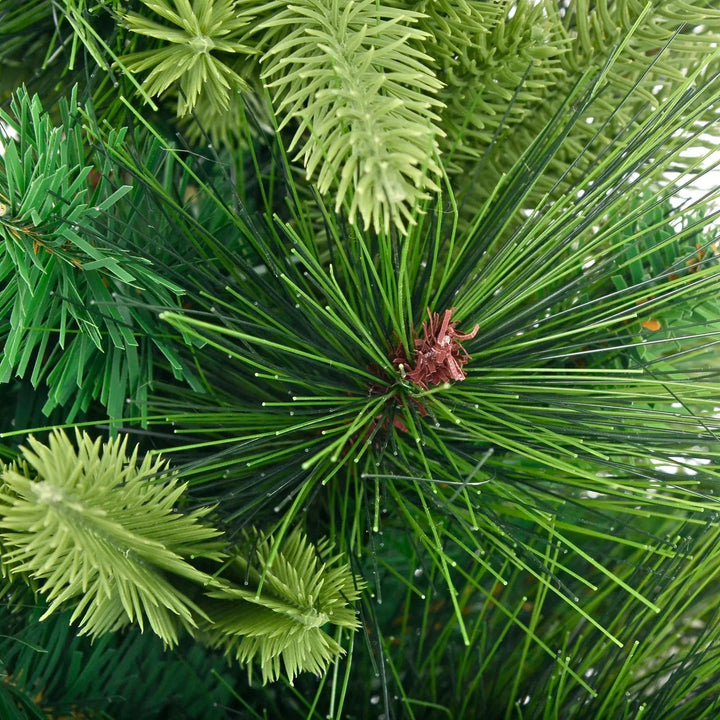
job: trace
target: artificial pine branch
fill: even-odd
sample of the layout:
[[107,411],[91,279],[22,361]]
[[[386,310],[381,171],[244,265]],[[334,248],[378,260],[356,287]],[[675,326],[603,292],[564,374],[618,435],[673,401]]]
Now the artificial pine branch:
[[[60,124],[55,125],[37,97],[20,88],[10,104],[10,112],[0,111],[0,136],[5,147],[0,163],[0,270],[0,316],[5,320],[0,334],[4,341],[0,378],[5,383],[15,376],[28,376],[35,387],[43,380],[53,385],[45,409],[46,413],[74,398],[70,418],[97,398],[107,407],[111,417],[118,418],[142,405],[155,362],[149,352],[145,331],[153,324],[153,314],[138,306],[139,298],[162,307],[177,307],[181,287],[157,272],[147,258],[127,249],[133,239],[127,206],[120,207],[121,200],[134,192],[130,185],[117,185],[105,156],[92,157],[84,137],[76,87],[68,101],[59,103]],[[127,129],[119,129],[106,143],[105,152],[111,153],[124,145]],[[191,377],[175,360],[173,371],[177,376]],[[172,351],[167,352],[171,363],[174,359]]]
[[[322,673],[345,650],[321,629],[328,624],[354,631],[359,624],[350,604],[358,598],[362,586],[338,556],[329,557],[330,544],[322,542],[315,549],[297,529],[279,545],[264,535],[249,537],[227,557],[217,540],[222,533],[203,522],[210,508],[179,514],[176,505],[185,488],[162,459],[138,461],[138,446],[127,455],[127,437],[102,443],[75,429],[77,450],[61,430],[52,432],[47,446],[30,436],[27,447],[21,447],[23,459],[3,468],[0,498],[0,537],[3,548],[2,560],[4,572],[27,578],[50,603],[41,620],[70,604],[75,606],[69,622],[79,621],[81,633],[96,637],[134,622],[143,630],[145,623],[169,646],[177,645],[180,629],[203,636],[212,644],[232,650],[238,660],[249,665],[257,655],[264,681],[279,679],[282,662],[290,682],[301,672]],[[212,576],[196,567],[201,563],[215,569]],[[179,589],[182,584],[199,588],[195,593]]]
[[278,113],[284,118],[281,127],[294,118],[299,122],[289,149],[301,145],[299,156],[303,161],[309,178],[314,178],[320,192],[336,191],[336,211],[348,200],[350,222],[360,213],[364,227],[387,233],[392,225],[403,230],[413,219],[413,208],[438,187],[437,139],[443,134],[437,123],[440,102],[434,97],[441,85],[427,65],[431,58],[419,49],[429,34],[414,27],[422,15],[369,0],[347,3],[336,0],[304,0],[300,3],[272,2],[253,9],[259,16],[260,47],[265,48],[263,78],[272,92]]
[[[263,76],[286,123],[299,121],[289,150],[300,145],[299,156],[322,194],[334,189],[338,209],[347,200],[351,222],[359,212],[365,226],[387,231],[392,224],[402,230],[413,218],[412,209],[438,187],[437,139],[442,133],[435,122],[440,103],[433,97],[441,85],[426,65],[431,58],[419,49],[428,34],[413,27],[422,15],[365,0],[345,5],[335,0],[289,5],[275,2],[264,4],[203,1],[149,2],[143,3],[175,28],[133,12],[123,18],[130,31],[170,43],[159,48],[130,54],[122,58],[130,72],[150,71],[142,85],[150,95],[159,95],[179,80],[178,115],[186,115],[202,100],[199,113],[211,134],[219,134],[214,120],[230,105],[230,93],[248,89],[247,83],[229,66],[216,57],[233,53],[247,56],[262,50]],[[238,40],[248,36],[258,49]],[[242,28],[249,22],[251,29],[242,34]]]
[[[674,90],[683,85],[688,74],[704,67],[703,78],[709,82],[720,66],[713,50],[720,34],[720,14],[711,0],[690,4],[680,0],[645,2],[637,0],[572,0],[562,12],[554,0],[539,2],[504,2],[504,13],[489,29],[489,34],[469,49],[462,67],[469,67],[460,78],[441,75],[452,98],[478,98],[477,102],[463,104],[449,99],[443,127],[449,132],[445,151],[458,160],[470,152],[484,158],[482,175],[471,189],[459,180],[458,186],[469,190],[473,203],[486,199],[507,168],[513,165],[554,113],[580,75],[593,65],[601,66],[612,51],[622,45],[622,51],[610,71],[607,88],[579,122],[550,166],[555,177],[583,154],[586,164],[595,160],[609,141],[638,117],[663,105]],[[537,186],[538,193],[567,189],[544,180]],[[679,160],[678,167],[687,167],[687,161]],[[717,131],[709,127],[708,140]],[[584,170],[579,164],[575,171],[579,176]]]
[[[346,564],[340,564],[342,555],[330,556],[331,546],[325,541],[314,548],[301,533],[295,531],[278,544],[273,538],[254,533],[246,536],[235,552],[231,564],[223,570],[223,579],[233,578],[234,584],[207,593],[217,600],[203,606],[212,620],[207,628],[211,644],[224,648],[252,671],[252,662],[257,659],[260,665],[263,683],[278,680],[283,666],[290,683],[303,670],[320,675],[327,671],[329,665],[346,651],[321,628],[328,625],[352,631],[358,629],[359,621],[350,604],[359,598],[364,583],[359,583]],[[243,610],[238,611],[239,600]]]
[[[717,36],[720,17],[708,0],[696,7],[677,0],[646,5],[634,0],[593,3],[577,0],[562,8],[554,2],[468,0],[462,3],[396,1],[380,6],[367,0],[346,4],[333,0],[315,0],[293,5],[205,0],[145,1],[143,12],[127,12],[121,22],[132,52],[120,59],[111,47],[100,48],[90,15],[70,2],[63,11],[96,64],[106,66],[102,51],[122,74],[149,72],[140,88],[146,100],[179,84],[178,113],[186,116],[194,107],[206,133],[218,138],[229,135],[224,111],[237,105],[230,96],[249,89],[248,82],[261,75],[275,98],[282,125],[296,121],[290,148],[298,148],[308,176],[323,193],[334,192],[337,208],[345,203],[352,220],[359,213],[365,226],[387,230],[392,224],[404,232],[413,219],[412,208],[439,188],[438,152],[446,154],[446,168],[460,178],[476,160],[485,156],[483,177],[458,187],[484,200],[505,169],[512,166],[554,112],[584,70],[603,61],[637,22],[638,26],[611,71],[611,90],[586,115],[586,124],[577,126],[555,162],[554,169],[578,156],[589,141],[597,142],[597,150],[644,107],[657,107],[685,77],[679,68],[698,68]],[[4,52],[10,54],[29,19],[14,9],[8,17],[17,27]],[[161,43],[155,48],[135,50],[142,36]],[[622,95],[635,86],[631,102]],[[235,137],[243,137],[238,122]],[[73,63],[79,54],[73,44]]]
[[[467,161],[481,158],[500,131],[507,131],[524,121],[538,130],[542,124],[533,116],[536,106],[542,106],[548,117],[557,109],[557,104],[545,104],[547,91],[560,81],[570,83],[578,77],[576,73],[571,80],[561,64],[562,57],[570,51],[570,37],[560,21],[556,2],[533,2],[529,0],[494,2],[475,0],[460,2],[413,2],[417,10],[427,15],[419,25],[430,34],[428,53],[434,58],[433,66],[444,86],[438,96],[445,106],[441,112],[441,126],[446,134],[441,143],[445,164],[452,170],[463,172]],[[485,186],[486,178],[479,180]]]
[[165,21],[160,22],[135,12],[126,13],[122,19],[131,32],[164,41],[164,46],[127,55],[123,59],[128,69],[135,74],[150,70],[142,85],[150,96],[161,95],[177,81],[180,89],[176,113],[180,116],[189,114],[196,105],[201,94],[205,102],[217,113],[228,110],[231,95],[241,90],[249,90],[249,86],[222,58],[230,54],[253,54],[252,48],[240,42],[247,20],[239,16],[235,0],[195,0],[191,6],[190,0],[143,0],[144,5]]
[[168,471],[165,462],[148,458],[137,464],[138,448],[128,457],[127,440],[111,439],[105,445],[76,430],[77,451],[64,433],[55,430],[46,446],[30,436],[29,447],[22,448],[24,462],[4,468],[0,510],[4,569],[10,573],[25,575],[39,584],[39,590],[50,602],[46,616],[70,601],[76,605],[71,621],[79,620],[81,633],[96,636],[136,621],[142,629],[147,620],[152,630],[171,646],[177,642],[179,628],[190,630],[196,626],[197,604],[173,587],[169,577],[177,576],[202,586],[211,580],[188,563],[191,556],[220,559],[219,547],[211,542],[221,533],[199,522],[208,512],[202,509],[183,516],[174,512],[175,503],[184,489]]
[[5,720],[26,720],[30,717],[38,717],[42,720],[73,720],[102,718],[108,720],[158,719],[170,716],[179,720],[215,720],[230,704],[232,672],[225,659],[187,638],[171,651],[153,634],[132,629],[91,639],[78,636],[69,620],[71,612],[60,612],[40,621],[46,608],[30,591],[20,592],[16,582],[11,591],[16,597],[0,604],[0,653],[2,657],[0,680],[0,716]]
[[[438,190],[438,152],[446,154],[446,168],[457,176],[458,190],[471,191],[471,198],[485,199],[504,171],[512,165],[556,110],[582,72],[595,62],[600,65],[637,22],[638,26],[611,71],[611,89],[586,115],[586,123],[577,125],[552,167],[557,170],[579,155],[590,140],[596,144],[596,153],[585,153],[587,162],[644,107],[657,107],[684,78],[682,68],[699,68],[718,35],[720,16],[710,0],[692,7],[680,0],[645,5],[635,0],[591,2],[576,0],[561,8],[552,0],[437,2],[397,1],[379,6],[369,0],[345,5],[337,0],[317,0],[291,5],[220,0],[152,0],[144,3],[144,13],[129,12],[113,48],[125,37],[133,50],[142,36],[161,42],[156,48],[137,50],[120,59],[110,46],[102,47],[88,12],[70,1],[62,10],[73,30],[72,65],[78,60],[78,37],[96,64],[130,75],[149,71],[140,91],[147,100],[179,83],[178,114],[187,115],[195,106],[205,132],[221,139],[229,134],[223,111],[237,104],[229,98],[261,73],[274,96],[283,124],[298,121],[289,147],[297,147],[308,174],[322,193],[334,192],[337,208],[346,202],[351,220],[359,213],[366,227],[404,230],[413,222],[412,207]],[[17,42],[41,8],[34,5],[31,13],[11,6],[7,15],[14,31],[0,48],[9,58],[20,51]],[[468,167],[484,156],[483,177],[462,183]],[[241,123],[236,123],[235,137],[242,137]],[[107,13],[117,10],[113,3],[103,8]],[[634,86],[631,102],[623,97]]]
[[[588,75],[477,214],[470,229],[460,229],[440,206],[432,208],[401,247],[386,235],[349,233],[343,221],[325,208],[329,249],[323,254],[312,225],[278,223],[291,247],[291,260],[268,228],[265,254],[274,257],[272,290],[265,283],[265,273],[247,273],[232,289],[233,303],[215,297],[206,313],[162,315],[171,324],[208,341],[201,362],[206,373],[223,379],[198,408],[178,394],[176,404],[160,404],[169,420],[225,449],[193,463],[190,473],[205,480],[193,487],[200,497],[222,497],[228,523],[290,501],[289,518],[316,508],[342,531],[345,544],[355,552],[376,552],[372,533],[406,528],[434,571],[430,588],[444,583],[460,643],[478,638],[459,598],[465,574],[478,572],[466,592],[492,595],[492,585],[525,576],[540,596],[559,601],[613,646],[623,645],[622,627],[607,627],[574,564],[554,558],[557,551],[580,557],[604,580],[592,584],[655,613],[661,609],[645,592],[644,576],[629,577],[592,550],[597,533],[620,554],[642,543],[654,557],[677,557],[679,546],[634,523],[636,512],[682,524],[687,513],[715,507],[714,498],[667,479],[664,464],[690,468],[696,443],[711,457],[702,471],[703,486],[716,487],[716,423],[706,418],[718,390],[713,371],[689,376],[675,365],[649,367],[637,357],[656,330],[643,324],[687,300],[693,303],[717,287],[718,269],[712,262],[677,273],[689,233],[656,236],[659,195],[652,191],[658,156],[669,166],[697,112],[713,108],[718,96],[710,84],[674,93],[671,113],[658,112],[607,147],[604,159],[561,200],[547,199],[517,227],[513,222],[561,147],[601,91],[610,66],[598,75]],[[517,610],[500,598],[494,606],[547,657],[555,657],[536,629],[517,617]],[[574,666],[559,659],[562,670],[587,692],[593,690]],[[454,347],[448,311],[454,307],[465,353]],[[252,506],[240,505],[235,489],[238,478],[248,485]],[[685,337],[678,352],[689,359],[697,350],[697,340]],[[704,198],[688,227],[701,228]],[[674,254],[669,267],[656,263],[665,248]],[[416,337],[430,305],[431,319],[421,337]],[[292,218],[311,216],[299,207]],[[671,347],[665,334],[656,347]],[[633,204],[644,189],[648,200]]]
[[[80,116],[92,144],[99,198],[132,181],[132,190],[93,222],[99,247],[152,258],[157,276],[186,290],[182,308],[121,293],[107,306],[145,310],[135,330],[153,362],[195,370],[203,396],[164,372],[147,395],[147,412],[127,423],[145,423],[149,442],[168,447],[194,504],[214,507],[218,524],[240,543],[221,559],[186,560],[210,585],[162,573],[195,606],[196,636],[260,668],[265,679],[288,673],[271,688],[234,685],[237,702],[250,717],[340,717],[352,710],[399,716],[569,718],[646,717],[689,720],[716,715],[719,617],[712,609],[718,563],[717,325],[716,192],[676,207],[703,161],[689,153],[717,129],[717,58],[701,56],[715,39],[713,3],[539,2],[386,3],[400,14],[422,13],[410,27],[429,35],[401,48],[428,54],[422,65],[462,100],[445,108],[443,182],[405,223],[406,235],[354,226],[316,195],[287,160],[273,120],[255,134],[248,129],[245,99],[222,122],[200,92],[195,118],[181,121],[161,103],[157,115],[139,111],[127,99],[127,82],[112,90],[108,62],[163,42],[119,25],[118,1],[92,5],[66,0],[53,6],[61,20],[50,34],[44,95],[85,72],[84,93],[106,97]],[[328,535],[371,585],[363,596],[362,641],[351,649],[355,582],[341,559],[332,564],[288,529],[299,521],[314,537]],[[63,373],[48,376],[54,393],[103,398],[102,392],[75,384],[79,367],[98,382],[70,347],[56,347]],[[30,36],[16,0],[8,0],[13,38],[0,34],[0,57],[12,59]],[[194,119],[218,125],[211,142],[228,137],[228,146],[210,147],[202,130],[186,131]],[[252,77],[241,53],[218,55],[239,77]],[[243,42],[266,54],[257,22]],[[322,629],[328,599],[340,624]],[[331,665],[346,637],[348,662]],[[88,420],[106,421],[105,410],[95,406]],[[135,374],[149,386],[152,363]],[[326,571],[333,592],[316,591]],[[240,143],[225,123],[238,122]],[[238,5],[245,19],[257,4]],[[168,332],[157,331],[161,312]]]

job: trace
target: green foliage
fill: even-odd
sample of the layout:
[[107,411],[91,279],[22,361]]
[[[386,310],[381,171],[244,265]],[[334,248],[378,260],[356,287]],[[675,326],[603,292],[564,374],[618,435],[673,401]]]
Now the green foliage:
[[21,53],[32,54],[33,50],[45,40],[44,34],[50,30],[51,24],[51,16],[50,9],[42,2],[7,2],[0,9],[0,59],[7,64],[9,60],[10,68],[4,64],[3,68],[2,87],[3,91],[10,89],[6,85],[6,73],[12,74],[13,57]]
[[[603,288],[596,288],[593,294],[611,293],[613,289],[624,292],[631,283],[642,287],[642,296],[638,301],[638,318],[629,325],[628,331],[636,342],[632,363],[652,368],[655,373],[661,370],[676,371],[689,364],[694,365],[693,360],[683,361],[683,356],[693,344],[700,353],[714,346],[715,341],[712,329],[720,316],[720,305],[713,287],[702,289],[702,275],[708,272],[715,273],[718,264],[717,237],[714,224],[708,224],[704,210],[678,218],[669,200],[648,207],[649,192],[632,197],[630,212],[633,222],[629,224],[624,223],[616,245],[624,247],[616,256],[621,271],[607,279],[611,281]],[[684,293],[692,292],[693,301],[658,305],[655,300],[673,283],[682,284]],[[612,225],[621,220],[612,213],[607,220]],[[587,301],[591,298],[585,292],[583,300]]]
[[[272,537],[246,536],[228,568],[223,571],[223,578],[233,577],[235,584],[209,593],[217,602],[208,606],[212,622],[208,627],[210,642],[232,652],[240,662],[248,665],[257,658],[261,667],[263,683],[280,678],[282,665],[290,682],[302,671],[309,671],[319,675],[327,671],[329,665],[344,653],[344,649],[321,628],[329,623],[337,628],[355,630],[360,626],[356,614],[348,604],[357,600],[362,589],[346,564],[340,564],[342,555],[330,556],[331,546],[325,540],[314,548],[300,532],[295,531],[278,545]],[[243,601],[244,609],[240,614],[237,610],[238,599]]]
[[[243,271],[225,295],[208,298],[204,312],[162,314],[170,324],[207,341],[199,361],[205,377],[219,378],[201,399],[177,391],[174,402],[160,401],[156,411],[193,439],[184,450],[193,460],[185,470],[197,498],[217,501],[225,523],[238,527],[259,514],[286,525],[301,513],[322,517],[349,552],[370,555],[388,569],[378,533],[408,532],[431,573],[431,588],[447,597],[433,661],[419,662],[424,645],[413,646],[420,679],[402,705],[403,712],[425,696],[424,684],[449,662],[444,647],[476,647],[490,606],[505,618],[509,647],[530,648],[587,694],[594,691],[580,664],[555,657],[552,638],[517,610],[524,602],[507,593],[494,602],[494,586],[530,587],[557,608],[560,634],[580,624],[607,650],[627,643],[631,630],[601,612],[597,591],[613,608],[627,603],[650,617],[663,610],[645,574],[625,573],[641,561],[630,554],[640,547],[648,554],[644,563],[683,557],[683,546],[671,540],[691,514],[715,509],[717,481],[716,372],[693,363],[693,371],[638,360],[654,331],[641,323],[677,308],[688,310],[717,287],[719,267],[711,262],[674,277],[650,252],[672,251],[675,266],[695,241],[711,196],[683,208],[685,226],[664,201],[688,179],[683,175],[663,191],[651,191],[658,166],[670,169],[696,112],[713,107],[719,97],[711,85],[679,88],[663,114],[632,125],[605,150],[604,158],[560,200],[546,199],[520,223],[514,222],[574,127],[602,96],[603,76],[588,75],[466,228],[440,205],[430,206],[401,246],[390,236],[355,231],[320,203],[327,234],[320,241],[309,202],[290,188],[291,220],[257,227],[255,243],[268,264],[259,272]],[[480,330],[462,343],[471,357],[464,381],[422,388],[403,375],[395,359],[410,358],[427,308],[440,313],[454,306],[459,331]],[[388,645],[386,691],[404,693],[404,660],[395,665]],[[678,327],[674,360],[697,357],[699,337],[682,338]],[[465,679],[480,674],[476,650],[467,650]],[[438,682],[434,704],[461,694]],[[695,472],[687,482],[670,477],[667,467]],[[377,631],[378,643],[391,642],[388,618]],[[202,458],[198,438],[223,450]],[[405,575],[409,595],[424,595],[416,580]],[[709,319],[708,339],[717,335],[718,315]],[[427,627],[425,620],[402,619],[407,628]],[[470,609],[485,609],[475,623]],[[656,347],[672,348],[668,335]],[[388,592],[373,583],[378,598]],[[668,533],[657,529],[669,518]]]
[[218,657],[209,656],[200,646],[186,642],[170,652],[155,635],[130,632],[103,635],[92,642],[75,634],[69,621],[69,613],[58,613],[43,621],[39,619],[45,610],[43,606],[27,607],[23,612],[16,602],[5,602],[0,610],[2,669],[0,684],[0,711],[4,720],[24,720],[28,718],[111,718],[125,720],[141,717],[150,720],[169,716],[191,720],[216,720],[224,715],[230,701],[228,686],[231,678],[226,664]]
[[[49,38],[44,62],[50,61],[54,44],[69,45],[69,69],[77,67],[81,46],[95,65],[129,78],[147,73],[140,90],[145,101],[178,88],[177,113],[184,116],[194,110],[205,131],[216,137],[243,137],[242,121],[228,129],[225,110],[236,107],[230,96],[256,86],[260,76],[272,95],[283,126],[294,124],[288,148],[297,148],[307,174],[322,193],[334,192],[336,209],[344,206],[352,221],[359,212],[364,226],[387,232],[392,225],[405,234],[418,202],[436,193],[441,173],[437,155],[444,153],[444,167],[456,177],[456,191],[483,199],[558,109],[587,67],[602,66],[615,48],[622,48],[609,74],[607,91],[569,136],[550,167],[557,173],[581,154],[590,164],[606,142],[638,115],[660,106],[673,90],[684,82],[684,69],[701,68],[718,37],[720,17],[711,0],[690,6],[682,0],[644,4],[635,0],[574,1],[563,7],[551,0],[468,1],[463,3],[398,0],[382,5],[368,0],[347,4],[332,0],[309,0],[293,4],[221,0],[152,0],[127,13],[109,2],[93,7],[67,0],[58,8],[62,22]],[[6,13],[12,31],[0,49],[14,62],[34,17],[48,18],[46,9],[37,3],[28,8],[10,7]],[[120,22],[106,42],[100,37],[101,18]],[[473,165],[483,158],[484,183],[475,182]],[[582,150],[586,144],[601,138],[593,153]],[[553,186],[540,181],[535,192],[546,192]],[[98,100],[108,97],[106,85],[95,93]],[[705,71],[710,79],[718,62],[712,61]],[[63,37],[60,27],[72,29],[70,37]]]
[[[557,178],[582,155],[571,177],[579,177],[603,151],[604,146],[638,118],[666,103],[671,94],[685,83],[686,76],[701,68],[709,82],[718,70],[718,59],[713,50],[720,34],[720,16],[714,2],[707,0],[690,4],[682,0],[657,0],[647,3],[636,0],[574,0],[561,10],[557,2],[547,0],[536,4],[528,1],[500,3],[502,13],[487,8],[496,3],[482,2],[467,4],[488,21],[483,32],[467,37],[464,32],[456,35],[467,43],[458,69],[447,65],[438,75],[446,85],[441,98],[448,105],[442,124],[448,135],[444,149],[457,171],[466,172],[466,160],[483,158],[484,182],[471,187],[459,178],[457,186],[484,200],[509,167],[514,164],[560,106],[581,74],[593,65],[602,66],[616,47],[621,49],[607,76],[607,88],[561,146],[546,175],[537,185],[535,201],[545,192],[566,192],[568,185],[555,186]],[[684,168],[693,163],[688,159],[679,162]]]
[[[0,235],[3,240],[0,250],[0,312],[4,351],[0,367],[0,380],[7,382],[12,376],[29,377],[35,386],[44,380],[53,386],[44,410],[48,412],[75,396],[70,419],[81,409],[86,410],[93,399],[101,400],[115,419],[127,412],[126,402],[143,404],[154,361],[137,335],[152,326],[152,314],[137,305],[139,300],[164,307],[177,307],[180,287],[154,271],[146,258],[131,253],[118,240],[110,219],[119,201],[132,190],[127,184],[114,188],[112,182],[102,181],[99,168],[88,165],[76,97],[60,105],[61,124],[55,127],[37,99],[21,89],[11,104],[11,113],[0,112],[5,128],[2,135],[5,148],[0,164]],[[108,138],[108,151],[125,143],[125,129]],[[96,159],[102,170],[111,173],[103,158]],[[182,377],[179,366],[174,372]]]
[[336,211],[349,199],[348,212],[351,223],[359,212],[365,227],[388,233],[392,224],[402,230],[413,220],[412,209],[438,187],[437,139],[442,133],[437,124],[439,103],[434,96],[441,85],[427,66],[431,58],[418,49],[429,35],[414,27],[421,15],[368,0],[353,3],[309,0],[299,3],[272,2],[253,9],[259,16],[260,47],[265,48],[263,78],[273,94],[277,111],[285,118],[281,126],[293,119],[300,120],[289,148],[304,143],[299,155],[310,179],[317,175],[316,184],[321,194],[336,189]]
[[[557,2],[535,2],[520,0],[520,2],[417,2],[412,4],[427,17],[420,24],[430,35],[431,46],[428,51],[434,59],[434,67],[444,86],[438,96],[444,105],[441,125],[446,132],[441,148],[447,153],[446,163],[456,170],[464,170],[463,161],[476,161],[483,156],[499,132],[509,133],[516,126],[526,123],[537,133],[542,126],[535,115],[538,107],[542,107],[547,121],[558,105],[547,103],[548,89],[560,82],[566,83],[566,92],[579,77],[576,71],[570,75],[560,63],[569,50],[571,40],[560,19]],[[515,160],[506,158],[505,170]],[[534,138],[531,130],[524,147]]]
[[[23,459],[3,468],[0,498],[0,533],[4,573],[24,576],[50,603],[40,621],[71,603],[75,606],[69,622],[79,620],[80,632],[94,638],[136,622],[142,631],[146,623],[169,646],[176,646],[181,628],[233,653],[244,664],[258,658],[264,681],[278,679],[282,661],[290,682],[301,672],[321,673],[345,651],[321,629],[327,624],[352,631],[359,627],[354,610],[347,606],[358,598],[362,587],[340,556],[329,556],[330,544],[321,541],[316,550],[298,530],[279,543],[268,537],[247,535],[227,560],[217,540],[221,532],[202,522],[210,508],[180,514],[176,507],[185,487],[162,459],[138,461],[138,447],[127,456],[127,437],[102,443],[76,430],[77,451],[63,431],[55,430],[46,446],[31,436],[28,447],[21,447]],[[215,578],[197,567],[206,564],[215,565]]]
[[[147,457],[138,465],[136,448],[131,457],[126,455],[127,441],[111,440],[102,448],[100,438],[93,443],[89,436],[76,431],[77,452],[65,434],[56,430],[46,446],[30,436],[28,448],[22,448],[25,463],[4,468],[0,529],[4,548],[3,563],[6,570],[39,581],[39,590],[50,602],[46,616],[71,600],[77,605],[71,619],[80,621],[80,632],[96,636],[136,621],[142,629],[146,620],[155,633],[171,646],[177,643],[178,628],[191,629],[197,625],[193,616],[199,610],[190,598],[175,590],[168,576],[181,577],[203,586],[211,579],[191,566],[187,560],[196,557],[220,558],[218,548],[207,542],[218,536],[219,532],[198,522],[208,510],[197,511],[184,515],[174,512],[174,505],[185,487],[167,473],[165,462]],[[148,481],[158,475],[164,482]]]
[[[416,203],[437,190],[439,149],[446,153],[446,167],[456,173],[466,173],[468,165],[484,157],[485,184],[458,182],[459,189],[484,197],[554,114],[582,72],[594,63],[601,65],[616,45],[624,46],[608,77],[610,90],[576,126],[551,167],[558,170],[581,154],[590,163],[596,155],[582,150],[599,133],[606,142],[647,106],[656,107],[685,79],[680,67],[699,68],[717,35],[719,15],[706,3],[689,9],[684,2],[658,3],[651,10],[635,0],[592,4],[583,0],[562,11],[556,2],[447,2],[342,3],[315,0],[295,5],[239,3],[236,17],[250,22],[245,36],[261,54],[262,76],[272,93],[282,124],[298,120],[289,148],[300,146],[299,157],[322,194],[334,189],[337,209],[346,202],[351,223],[359,211],[365,226],[386,232],[392,224],[404,232]],[[163,71],[163,91],[176,78],[183,63]],[[158,50],[144,52],[142,70],[159,61]],[[195,13],[210,12],[211,5],[198,1]],[[215,119],[203,111],[207,128],[214,129]],[[653,58],[650,69],[641,59]],[[537,191],[551,189],[540,182]],[[152,95],[161,89],[147,86]],[[663,49],[673,39],[671,50]]]
[[[67,0],[56,7],[59,22],[41,31],[63,50],[45,48],[44,97],[82,76],[83,111],[59,113],[52,125],[79,148],[68,167],[66,192],[85,166],[96,168],[82,198],[65,197],[57,219],[32,202],[50,244],[63,214],[81,212],[93,235],[80,237],[127,273],[145,258],[165,289],[149,274],[128,282],[110,276],[112,311],[134,311],[126,325],[149,358],[135,375],[145,395],[123,388],[118,397],[139,398],[123,422],[141,432],[147,460],[128,458],[123,445],[53,439],[6,468],[0,523],[4,567],[28,582],[27,596],[12,596],[15,617],[39,632],[29,592],[47,595],[57,623],[65,606],[82,622],[94,612],[129,628],[96,639],[115,648],[156,615],[166,643],[183,643],[213,668],[221,652],[253,669],[247,681],[234,662],[222,677],[232,711],[251,717],[323,718],[383,714],[388,718],[711,718],[717,714],[719,617],[713,608],[718,564],[718,335],[717,190],[687,200],[688,186],[714,162],[703,155],[717,133],[717,11],[712,2],[566,1],[303,3],[86,4]],[[5,437],[24,434],[43,398],[26,403],[30,371],[3,389]],[[412,194],[394,199],[363,138],[408,109],[383,149]],[[132,75],[123,59],[141,52],[147,85],[170,99],[142,113],[128,100]],[[36,713],[47,665],[31,688],[13,668],[0,692]],[[218,36],[207,22],[213,11],[225,13],[232,51],[171,41]],[[93,259],[60,238],[50,258],[82,276]],[[81,367],[70,341],[55,350],[68,400]],[[114,406],[76,401],[84,422],[104,426]],[[205,62],[219,63],[215,104],[197,84]],[[15,0],[8,0],[17,43],[33,41]],[[100,320],[92,356],[104,370],[108,331]],[[100,577],[128,599],[97,602]],[[174,93],[198,100],[191,114],[177,118]],[[112,483],[95,472],[115,452],[119,468]],[[18,47],[0,32],[0,56],[16,62]],[[55,402],[52,421],[63,425],[75,409]],[[99,708],[67,697],[48,709]],[[372,127],[357,124],[361,104],[373,110]],[[236,94],[240,77],[267,92]],[[78,395],[106,401],[84,383]],[[105,536],[116,538],[106,553],[95,550]],[[146,467],[135,484],[116,480]],[[95,216],[91,208],[111,197],[113,204]],[[172,671],[175,648],[158,664]],[[32,140],[34,129],[16,121],[19,132]],[[77,695],[103,692],[92,682]],[[177,68],[153,63],[177,56]],[[211,698],[197,704],[212,718]]]
[[228,109],[231,93],[249,89],[247,83],[228,65],[220,58],[233,53],[253,53],[252,49],[239,41],[247,21],[237,14],[235,0],[193,0],[192,6],[190,0],[142,0],[145,6],[171,24],[170,26],[132,11],[122,17],[131,32],[171,43],[159,48],[133,53],[123,58],[129,71],[136,73],[151,70],[142,84],[149,95],[160,95],[176,82],[179,82],[180,93],[176,113],[181,116],[190,113],[202,95],[203,101],[218,113]]
[[[717,634],[720,629],[715,604],[718,528],[715,515],[709,524],[701,514],[693,514],[684,525],[668,518],[635,516],[634,524],[646,527],[661,538],[666,531],[679,551],[654,552],[643,545],[614,547],[598,533],[588,546],[595,557],[604,556],[623,580],[640,586],[662,611],[658,612],[629,597],[623,599],[583,557],[565,555],[557,546],[544,556],[557,570],[561,565],[581,575],[587,583],[581,594],[596,619],[625,639],[623,648],[612,643],[585,620],[570,617],[562,602],[543,586],[526,582],[520,573],[503,572],[503,584],[478,562],[458,561],[458,602],[468,626],[469,644],[463,643],[449,599],[436,591],[440,570],[427,553],[408,542],[402,529],[385,527],[385,562],[376,567],[377,586],[382,588],[383,603],[368,608],[375,641],[382,649],[387,677],[389,714],[419,718],[522,718],[584,719],[653,717],[662,720],[673,718],[713,717],[717,709]],[[377,688],[352,686],[349,705],[367,707],[377,700]],[[586,515],[576,508],[575,521],[598,531],[597,515],[591,509]],[[373,659],[355,654],[358,677],[372,673]],[[615,529],[618,534],[632,532],[624,523]]]

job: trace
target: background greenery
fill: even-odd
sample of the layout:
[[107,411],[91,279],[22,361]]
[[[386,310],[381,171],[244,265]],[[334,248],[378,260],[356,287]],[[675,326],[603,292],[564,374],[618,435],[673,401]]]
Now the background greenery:
[[[0,2],[0,85],[3,155],[0,161],[0,406],[4,464],[0,514],[3,571],[1,715],[10,718],[234,717],[361,718],[714,718],[719,708],[716,592],[718,556],[717,191],[691,192],[715,163],[720,13],[714,2],[612,0],[415,2],[169,0],[26,2]],[[418,369],[448,343],[457,366],[437,375]],[[451,311],[446,342],[431,317]]]

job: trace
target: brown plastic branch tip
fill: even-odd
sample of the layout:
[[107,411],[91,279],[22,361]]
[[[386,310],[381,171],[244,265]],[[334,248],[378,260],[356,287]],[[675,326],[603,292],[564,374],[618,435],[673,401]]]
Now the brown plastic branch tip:
[[415,362],[413,367],[401,348],[395,353],[394,364],[403,366],[405,377],[424,389],[428,389],[430,385],[438,385],[452,381],[463,381],[466,376],[462,368],[471,358],[459,341],[474,338],[480,327],[476,324],[471,333],[461,333],[456,330],[456,323],[450,320],[455,308],[445,310],[441,321],[439,314],[427,309],[429,320],[423,322],[422,337],[414,339]]

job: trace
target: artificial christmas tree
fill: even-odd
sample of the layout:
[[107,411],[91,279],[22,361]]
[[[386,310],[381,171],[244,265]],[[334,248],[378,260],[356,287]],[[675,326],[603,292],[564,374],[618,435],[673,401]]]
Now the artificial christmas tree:
[[720,12],[715,3],[605,1],[351,2],[304,0],[293,5],[230,0],[41,1],[0,3],[0,134],[0,292],[3,461],[0,522],[4,580],[2,717],[361,718],[711,718],[718,712],[718,619],[714,606],[718,551],[718,308],[717,192],[690,193],[716,161]]

